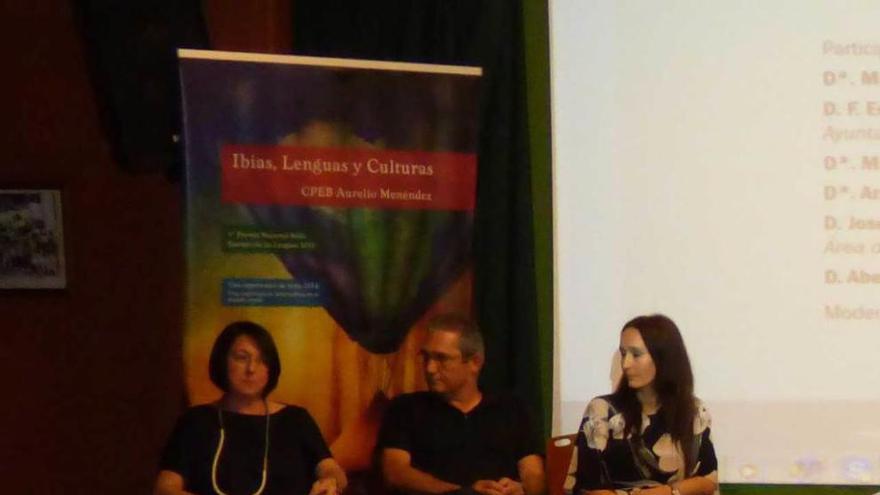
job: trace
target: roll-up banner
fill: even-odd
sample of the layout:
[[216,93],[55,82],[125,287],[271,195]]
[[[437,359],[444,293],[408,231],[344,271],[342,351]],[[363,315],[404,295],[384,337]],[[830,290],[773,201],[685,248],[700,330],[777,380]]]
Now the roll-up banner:
[[346,469],[367,468],[381,411],[391,397],[425,387],[416,359],[425,320],[441,312],[471,313],[473,212],[475,197],[480,68],[188,50],[179,50],[183,102],[186,209],[186,282],[184,364],[188,396],[193,404],[214,401],[221,395],[208,378],[208,360],[214,339],[228,323],[248,319],[268,328],[278,347],[283,371],[271,399],[308,408],[337,458]]

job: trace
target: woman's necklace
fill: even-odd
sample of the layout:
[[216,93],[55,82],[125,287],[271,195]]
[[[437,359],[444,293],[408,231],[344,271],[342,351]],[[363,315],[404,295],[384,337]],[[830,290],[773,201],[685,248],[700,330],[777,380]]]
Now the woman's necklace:
[[[211,474],[212,485],[215,492],[221,495],[227,495],[219,487],[217,480],[217,467],[224,443],[225,436],[223,419],[222,414],[222,406],[218,404],[218,416],[220,428],[220,432],[218,444],[213,460]],[[269,447],[269,424],[270,418],[268,405],[264,398],[265,416],[266,421],[262,477],[261,482],[257,490],[253,495],[260,495],[263,491],[265,487],[267,476],[268,453]]]

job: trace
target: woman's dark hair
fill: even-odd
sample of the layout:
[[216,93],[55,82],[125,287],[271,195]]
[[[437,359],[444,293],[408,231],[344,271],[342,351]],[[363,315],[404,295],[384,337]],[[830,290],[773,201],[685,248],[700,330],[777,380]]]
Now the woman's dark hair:
[[[636,317],[625,324],[620,332],[630,328],[638,330],[654,363],[656,371],[653,387],[657,394],[661,413],[673,440],[681,446],[684,455],[686,475],[690,473],[696,461],[697,452],[693,452],[694,438],[694,419],[696,412],[695,398],[693,394],[694,380],[689,358],[678,327],[669,317],[659,314]],[[638,439],[641,428],[642,410],[634,390],[630,388],[625,378],[620,380],[619,384],[613,395],[617,403],[621,404],[626,426],[626,434]]]
[[227,325],[214,342],[209,361],[209,375],[212,382],[224,392],[228,392],[229,387],[227,361],[228,355],[233,343],[239,336],[246,335],[254,340],[268,369],[268,381],[262,393],[264,398],[276,387],[281,370],[280,361],[275,343],[267,330],[258,324],[248,321],[239,321]]

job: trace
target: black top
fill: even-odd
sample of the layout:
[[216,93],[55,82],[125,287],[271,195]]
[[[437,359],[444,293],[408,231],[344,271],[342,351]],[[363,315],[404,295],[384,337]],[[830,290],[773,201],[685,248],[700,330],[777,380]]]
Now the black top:
[[706,476],[717,480],[717,460],[710,436],[711,417],[702,402],[698,400],[694,422],[694,435],[689,447],[695,454],[696,463],[691,472],[684,476],[683,469],[683,453],[673,444],[662,414],[642,415],[642,434],[624,437],[625,422],[620,408],[611,395],[596,397],[588,404],[578,436],[575,493],[581,490],[622,489],[672,483],[692,476]]
[[[263,494],[307,494],[315,480],[315,468],[321,460],[330,457],[330,453],[314,421],[306,410],[295,406],[286,406],[269,417],[269,447],[267,481]],[[179,420],[162,454],[160,468],[178,473],[183,477],[185,489],[198,494],[214,494],[211,476],[212,465],[219,438],[218,408],[213,405],[202,405],[188,409]],[[265,415],[248,415],[222,411],[225,434],[224,443],[217,466],[217,482],[220,489],[228,495],[251,494],[258,489],[262,476],[266,421]]]
[[503,477],[519,479],[517,462],[528,455],[542,453],[542,445],[534,435],[530,417],[523,403],[511,396],[484,396],[479,404],[467,414],[448,404],[441,396],[428,392],[418,392],[400,396],[395,399],[384,416],[378,442],[379,448],[398,448],[410,453],[412,466],[447,482],[468,486],[481,479],[497,480]]

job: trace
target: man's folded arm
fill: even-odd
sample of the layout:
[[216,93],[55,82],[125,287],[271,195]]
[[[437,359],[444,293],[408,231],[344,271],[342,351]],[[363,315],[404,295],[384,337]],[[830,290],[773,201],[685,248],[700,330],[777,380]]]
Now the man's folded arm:
[[383,448],[381,458],[382,473],[385,483],[392,488],[406,492],[427,493],[442,493],[461,488],[458,485],[441,480],[412,466],[410,453],[406,450],[395,448]]

